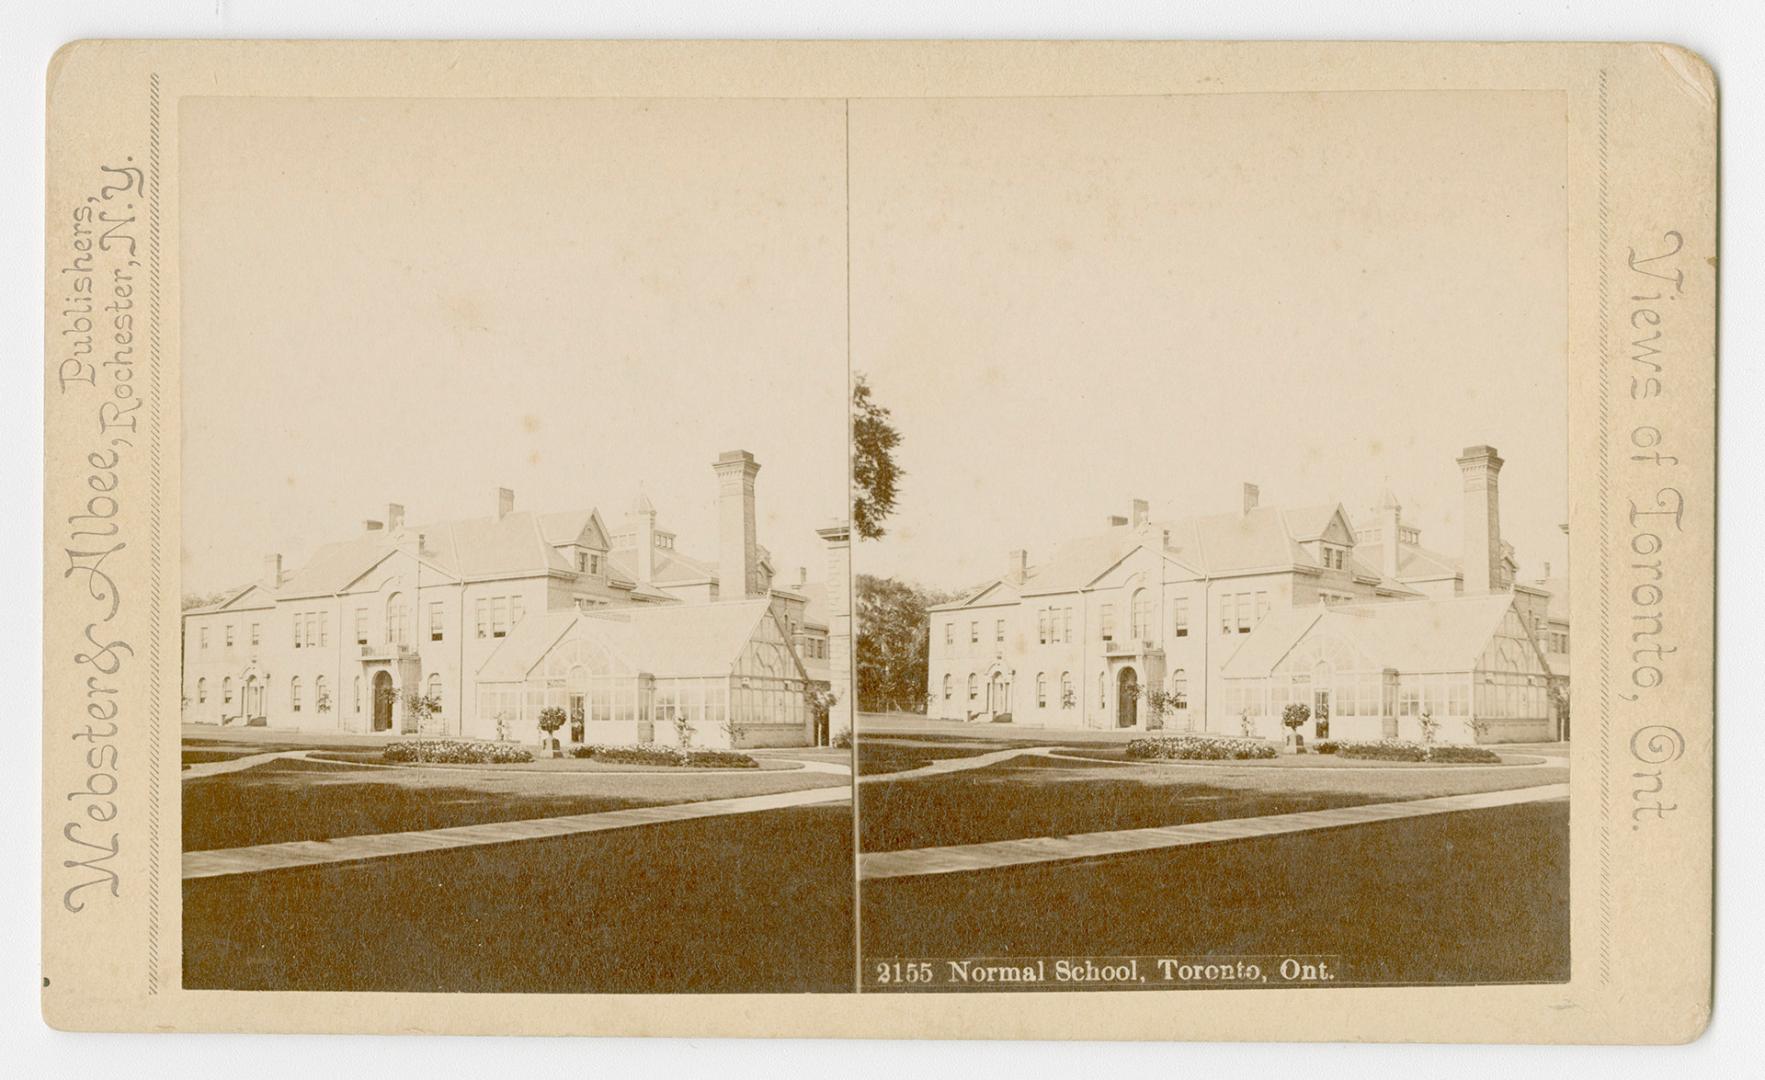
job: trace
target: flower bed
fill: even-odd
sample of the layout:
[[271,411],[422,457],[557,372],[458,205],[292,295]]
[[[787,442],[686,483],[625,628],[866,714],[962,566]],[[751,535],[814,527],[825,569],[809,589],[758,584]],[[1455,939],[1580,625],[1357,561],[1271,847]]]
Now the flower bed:
[[1272,743],[1252,739],[1212,736],[1185,735],[1181,736],[1132,739],[1125,747],[1126,756],[1133,759],[1154,760],[1240,760],[1275,758],[1278,753]]
[[504,743],[481,742],[456,739],[418,739],[396,742],[385,747],[381,755],[383,761],[395,763],[485,764],[509,764],[533,761],[532,753],[525,748]]
[[1387,739],[1376,742],[1337,742],[1335,751],[1339,757],[1404,762],[1446,764],[1499,764],[1501,760],[1497,754],[1479,747],[1459,745],[1426,745],[1408,741]]
[[610,746],[592,745],[572,748],[572,756],[604,763],[678,767],[717,768],[758,768],[759,764],[754,758],[738,752],[722,750],[682,748],[652,744]]

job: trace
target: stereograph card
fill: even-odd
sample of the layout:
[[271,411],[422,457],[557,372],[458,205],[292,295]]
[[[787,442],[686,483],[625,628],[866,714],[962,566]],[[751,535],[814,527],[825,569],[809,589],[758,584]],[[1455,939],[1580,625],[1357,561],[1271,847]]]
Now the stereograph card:
[[1711,1011],[1716,87],[1708,67],[1681,48],[1644,44],[83,42],[64,47],[48,68],[43,1011],[61,1029],[1007,1038],[1672,1042],[1696,1037]]

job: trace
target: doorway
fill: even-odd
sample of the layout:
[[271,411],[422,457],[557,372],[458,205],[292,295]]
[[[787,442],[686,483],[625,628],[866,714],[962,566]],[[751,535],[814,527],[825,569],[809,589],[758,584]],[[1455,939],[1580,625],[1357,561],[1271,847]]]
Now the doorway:
[[1119,728],[1130,728],[1138,725],[1138,684],[1136,671],[1131,667],[1122,668],[1118,678],[1118,711],[1117,722]]
[[1313,715],[1315,720],[1315,737],[1320,740],[1327,739],[1329,735],[1329,720],[1331,712],[1331,692],[1327,689],[1314,689]]
[[375,674],[372,681],[372,690],[373,712],[372,728],[374,732],[391,731],[392,719],[395,694],[393,690],[392,678],[388,672],[380,671]]

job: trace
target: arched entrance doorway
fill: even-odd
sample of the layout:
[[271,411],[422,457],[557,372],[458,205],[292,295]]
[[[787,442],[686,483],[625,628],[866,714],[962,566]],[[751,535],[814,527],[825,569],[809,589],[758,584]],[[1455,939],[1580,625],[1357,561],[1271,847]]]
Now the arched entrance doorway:
[[1007,714],[1011,713],[1009,682],[1004,672],[997,672],[992,675],[989,685],[989,711],[995,715],[1002,714]]
[[375,674],[372,681],[372,693],[373,711],[372,730],[378,732],[391,730],[394,700],[392,678],[388,672],[380,671]]
[[1131,667],[1124,667],[1118,675],[1117,716],[1118,727],[1126,728],[1138,726],[1138,684],[1136,671]]

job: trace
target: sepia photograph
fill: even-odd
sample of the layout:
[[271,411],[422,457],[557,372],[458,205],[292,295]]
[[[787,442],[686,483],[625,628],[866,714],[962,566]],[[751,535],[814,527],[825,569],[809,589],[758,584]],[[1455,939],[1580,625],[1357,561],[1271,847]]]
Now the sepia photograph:
[[849,992],[853,936],[844,326],[843,107],[838,103],[210,99],[183,104],[182,878],[184,987],[201,989],[558,992]]
[[862,104],[853,108],[854,368],[863,374],[855,426],[859,818],[865,990],[1155,989],[1554,982],[1569,978],[1568,756],[1570,743],[1564,122],[1558,94],[1348,94]]

